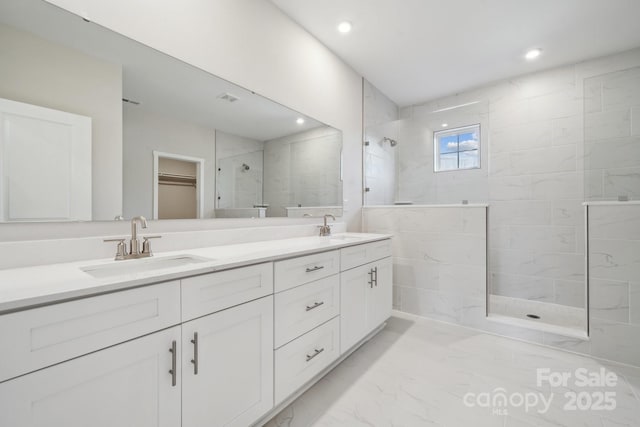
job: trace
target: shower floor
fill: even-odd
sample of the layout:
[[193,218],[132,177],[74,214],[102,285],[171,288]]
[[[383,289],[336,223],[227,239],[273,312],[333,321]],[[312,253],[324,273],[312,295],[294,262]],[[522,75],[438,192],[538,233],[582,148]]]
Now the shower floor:
[[[583,338],[587,337],[586,316],[586,309],[556,304],[496,295],[489,295],[489,319],[524,327],[542,330],[558,334]],[[532,315],[538,318],[533,318],[527,315]]]

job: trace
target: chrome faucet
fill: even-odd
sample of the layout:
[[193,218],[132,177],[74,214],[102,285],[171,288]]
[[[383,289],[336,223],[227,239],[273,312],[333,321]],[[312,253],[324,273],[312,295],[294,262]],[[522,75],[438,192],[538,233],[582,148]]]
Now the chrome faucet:
[[140,246],[137,237],[137,226],[139,222],[141,228],[146,229],[147,227],[147,222],[145,216],[136,216],[131,219],[131,231],[130,250],[129,255],[141,255]]
[[327,218],[329,217],[333,219],[335,221],[336,219],[334,215],[330,214],[325,214],[323,217],[324,225],[320,227],[320,236],[330,236],[331,234],[331,226],[327,224]]
[[149,239],[158,238],[162,236],[143,236],[142,250],[140,247],[137,234],[138,232],[137,227],[139,223],[143,229],[147,229],[147,219],[143,216],[137,216],[131,219],[131,238],[129,244],[129,250],[127,251],[125,240],[125,238],[105,239],[104,242],[109,242],[114,241],[118,242],[115,260],[135,259],[136,258],[149,257],[153,255],[150,244]]

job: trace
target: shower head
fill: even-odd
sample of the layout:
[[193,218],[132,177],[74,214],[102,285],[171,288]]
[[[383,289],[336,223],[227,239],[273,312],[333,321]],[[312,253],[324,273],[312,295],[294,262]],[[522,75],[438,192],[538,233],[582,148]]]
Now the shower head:
[[384,137],[383,140],[383,142],[389,142],[391,147],[395,147],[397,145],[397,141],[393,139],[386,137]]

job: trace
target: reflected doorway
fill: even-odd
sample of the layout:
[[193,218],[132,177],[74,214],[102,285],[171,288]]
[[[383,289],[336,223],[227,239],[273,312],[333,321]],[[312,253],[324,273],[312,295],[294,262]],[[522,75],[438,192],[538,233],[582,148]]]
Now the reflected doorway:
[[195,219],[203,217],[203,181],[204,159],[154,151],[154,219]]

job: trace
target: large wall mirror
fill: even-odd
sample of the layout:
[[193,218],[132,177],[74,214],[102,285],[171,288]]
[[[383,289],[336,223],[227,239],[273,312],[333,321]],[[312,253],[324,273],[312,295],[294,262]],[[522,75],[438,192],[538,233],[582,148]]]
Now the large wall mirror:
[[106,220],[143,215],[153,219],[236,217],[309,216],[342,212],[342,186],[341,167],[342,135],[340,131],[217,77],[39,0],[0,1],[0,188],[0,222]]

